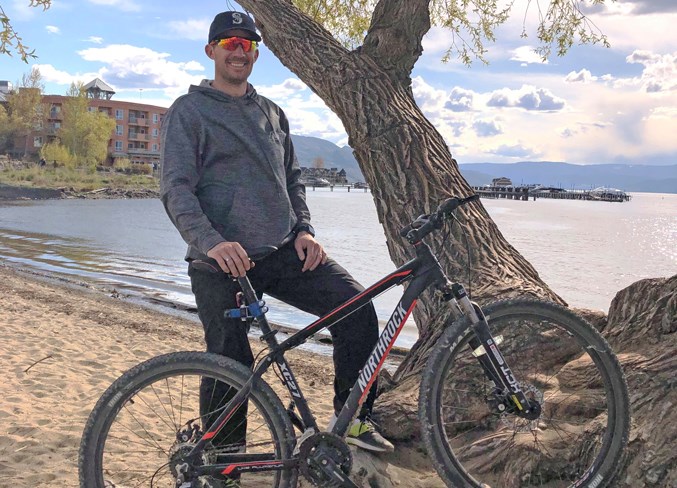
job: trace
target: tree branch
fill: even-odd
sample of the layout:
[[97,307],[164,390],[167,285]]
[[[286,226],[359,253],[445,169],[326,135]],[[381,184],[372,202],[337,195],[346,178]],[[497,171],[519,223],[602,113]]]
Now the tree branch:
[[431,0],[380,0],[375,8],[370,27],[363,46],[363,52],[375,60],[389,76],[394,83],[409,89],[411,72],[416,62],[422,53],[422,38],[431,28],[429,5]]
[[[323,75],[318,73],[318,69],[325,71],[329,70],[336,72],[340,71],[340,63],[335,62],[343,57],[349,55],[349,51],[340,44],[329,32],[298,9],[288,0],[238,0],[239,4],[248,11],[254,14],[257,26],[261,32],[266,45],[285,66],[294,71],[301,65],[306,66],[313,66],[315,71],[319,75],[314,78],[319,81],[323,80]],[[303,79],[315,91],[317,91],[312,79]]]

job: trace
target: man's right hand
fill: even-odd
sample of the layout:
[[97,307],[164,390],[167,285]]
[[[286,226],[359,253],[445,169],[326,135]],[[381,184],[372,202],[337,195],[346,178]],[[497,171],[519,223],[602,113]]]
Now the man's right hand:
[[226,241],[218,244],[212,248],[207,252],[207,256],[217,261],[222,270],[236,277],[241,277],[245,276],[246,272],[254,266],[254,263],[250,261],[248,255],[239,243]]

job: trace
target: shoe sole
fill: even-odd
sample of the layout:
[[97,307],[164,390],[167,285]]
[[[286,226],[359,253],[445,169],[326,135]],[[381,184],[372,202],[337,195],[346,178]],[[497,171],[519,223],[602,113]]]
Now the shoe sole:
[[393,452],[395,448],[380,448],[363,442],[358,439],[349,437],[346,440],[347,443],[368,451],[375,452]]

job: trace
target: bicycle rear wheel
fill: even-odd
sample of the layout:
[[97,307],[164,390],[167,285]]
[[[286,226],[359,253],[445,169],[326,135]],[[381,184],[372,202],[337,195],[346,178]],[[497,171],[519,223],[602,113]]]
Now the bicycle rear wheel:
[[[136,487],[175,488],[177,466],[201,436],[205,427],[203,419],[210,415],[214,421],[214,412],[204,412],[200,416],[200,389],[202,385],[204,399],[206,381],[213,385],[215,380],[223,383],[229,400],[240,389],[251,375],[251,371],[235,361],[213,354],[197,352],[178,352],[153,358],[132,368],[112,384],[97,403],[89,418],[84,431],[79,454],[80,487],[85,488]],[[199,464],[211,464],[217,462],[220,455],[238,453],[267,455],[269,459],[290,459],[294,443],[293,427],[279,399],[269,386],[261,379],[253,387],[246,410],[235,426],[232,420],[223,428],[238,432],[238,441],[230,444],[225,439],[218,445],[208,444]],[[288,487],[295,483],[295,470],[242,473],[239,481],[241,488]],[[211,487],[226,486],[211,477],[201,476],[198,486]]]
[[625,379],[618,361],[601,335],[584,320],[563,307],[542,301],[518,299],[499,302],[483,308],[492,334],[526,397],[542,405],[539,419],[529,420],[498,410],[493,393],[493,386],[484,373],[477,358],[485,353],[483,348],[472,350],[468,342],[474,335],[466,318],[456,322],[444,332],[429,359],[422,377],[419,405],[423,439],[439,474],[448,486],[493,488],[560,487],[579,487],[600,488],[612,482],[628,438],[629,420],[629,403]]

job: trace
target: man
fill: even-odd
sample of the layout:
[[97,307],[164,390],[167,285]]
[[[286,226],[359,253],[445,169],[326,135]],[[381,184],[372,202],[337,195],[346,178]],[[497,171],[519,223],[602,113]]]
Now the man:
[[[161,197],[170,218],[188,244],[187,261],[211,258],[225,271],[235,277],[248,275],[256,291],[266,293],[319,317],[364,289],[348,273],[327,255],[315,236],[305,198],[305,188],[299,181],[301,171],[294,153],[287,119],[283,111],[271,101],[259,95],[247,80],[259,55],[258,44],[261,40],[252,19],[244,13],[230,11],[217,14],[211,25],[205,53],[214,63],[214,79],[189,88],[189,93],[177,99],[164,117],[162,129]],[[224,318],[224,311],[236,307],[237,282],[222,273],[214,274],[189,266],[189,274],[205,336],[207,351],[227,356],[251,367],[254,360],[248,341],[246,327],[240,320]],[[334,406],[336,413],[341,409],[378,337],[377,317],[371,304],[346,318],[331,331],[334,343],[335,389]],[[378,433],[368,419],[377,387],[373,387],[357,420],[350,430],[347,441],[371,451],[390,451],[394,447]],[[244,439],[244,433],[224,430],[214,445],[240,447]],[[211,399],[212,383],[201,388],[201,415],[218,408]],[[280,249],[254,265],[250,263],[249,253],[267,246],[274,246]]]

